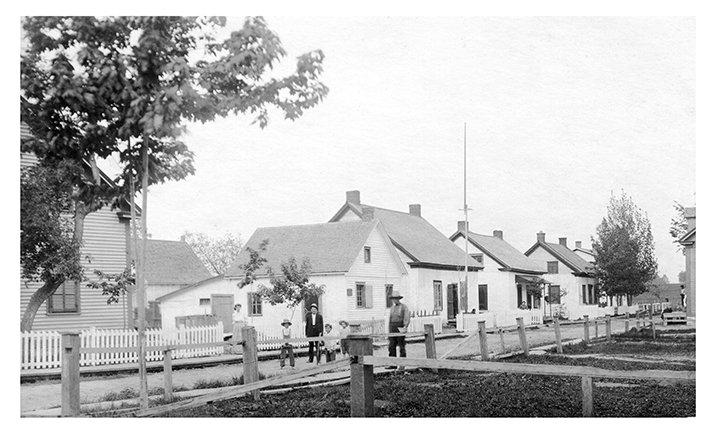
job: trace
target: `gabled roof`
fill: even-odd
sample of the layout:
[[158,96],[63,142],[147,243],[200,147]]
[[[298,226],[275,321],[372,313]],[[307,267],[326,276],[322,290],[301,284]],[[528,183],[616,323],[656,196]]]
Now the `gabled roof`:
[[588,262],[566,246],[561,244],[538,241],[524,253],[527,257],[528,256],[539,247],[541,247],[557,259],[565,264],[577,275],[593,275],[593,265]]
[[224,279],[224,275],[218,275],[192,284],[190,285],[184,286],[178,289],[163,295],[156,298],[156,300],[160,302],[173,298],[178,295],[184,293],[193,289],[204,285],[211,282]]
[[[188,244],[182,241],[153,240],[148,238],[146,256],[147,260],[146,267],[146,279],[149,285],[190,285],[211,278],[211,274]],[[135,252],[132,248],[132,257]]]
[[[469,241],[488,256],[498,263],[507,271],[544,274],[547,270],[535,261],[527,257],[503,239],[496,236],[492,236],[480,234],[469,231]],[[462,231],[456,231],[449,239],[453,241],[462,236]]]
[[[374,219],[378,220],[383,224],[390,239],[397,249],[406,255],[411,260],[410,265],[441,268],[446,267],[453,269],[464,269],[465,261],[465,253],[425,219],[417,215],[361,204],[346,202],[329,222],[337,222],[349,210],[355,213],[358,217],[362,217],[364,208],[372,208],[374,212]],[[470,269],[482,269],[483,266],[471,258],[467,258],[467,262]]]
[[[300,264],[305,257],[309,260],[312,272],[316,274],[348,272],[365,245],[370,234],[376,229],[381,229],[379,221],[350,221],[348,222],[258,228],[247,242],[235,261],[225,273],[225,277],[241,277],[245,274],[241,266],[247,263],[250,256],[248,248],[257,250],[263,240],[268,240],[266,250],[260,255],[268,261],[254,274],[259,275],[267,275],[266,268],[270,266],[275,271],[279,271],[281,264],[287,262],[292,256]],[[395,261],[398,267],[403,267],[395,253]],[[392,248],[386,237],[385,241],[388,248]]]

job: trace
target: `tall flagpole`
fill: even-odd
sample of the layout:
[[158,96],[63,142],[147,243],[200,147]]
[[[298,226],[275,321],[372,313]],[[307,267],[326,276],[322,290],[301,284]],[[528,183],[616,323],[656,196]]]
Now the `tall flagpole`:
[[[466,191],[467,183],[467,157],[466,159],[467,154],[466,133],[467,130],[465,121],[464,126],[464,203],[465,223],[464,227],[465,249],[465,268],[464,289],[465,299],[468,292],[468,259],[469,255],[468,252],[469,248],[468,233],[469,233],[468,226],[468,213],[469,209],[467,203],[467,195]],[[462,311],[467,312],[467,306],[462,306]]]

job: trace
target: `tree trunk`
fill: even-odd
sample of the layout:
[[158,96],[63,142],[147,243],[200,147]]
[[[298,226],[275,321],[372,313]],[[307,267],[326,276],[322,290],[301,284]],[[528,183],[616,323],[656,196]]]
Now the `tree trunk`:
[[21,332],[31,331],[36,314],[41,306],[56,290],[64,281],[62,278],[54,281],[47,282],[32,295],[21,320]]
[[[59,287],[66,280],[64,276],[56,276],[58,277],[45,282],[31,297],[21,319],[21,332],[31,331],[33,326],[34,320],[39,309]],[[87,213],[87,208],[85,204],[76,199],[75,204],[74,228],[73,239],[81,244],[83,238],[84,224]]]

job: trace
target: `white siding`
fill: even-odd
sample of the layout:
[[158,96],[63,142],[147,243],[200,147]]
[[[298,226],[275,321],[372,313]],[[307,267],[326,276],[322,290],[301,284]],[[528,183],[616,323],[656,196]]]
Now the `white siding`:
[[[393,289],[405,295],[403,274],[396,262],[396,258],[390,253],[390,241],[384,238],[376,227],[370,235],[365,243],[371,250],[371,263],[365,263],[363,248],[359,252],[346,276],[347,287],[343,289],[343,293],[347,295],[347,288],[352,288],[352,295],[345,297],[342,301],[342,310],[341,314],[346,316],[348,320],[368,320],[384,318],[386,309],[385,288],[388,284],[393,285]],[[360,282],[372,286],[372,308],[357,307],[356,284]]]
[[[125,224],[121,223],[116,213],[107,206],[85,217],[84,244],[82,250],[82,263],[85,268],[85,276],[94,281],[98,280],[93,270],[100,270],[105,273],[113,274],[122,272],[126,266],[126,247]],[[35,330],[84,329],[94,326],[98,328],[125,328],[126,324],[125,318],[126,300],[122,299],[118,304],[107,305],[107,296],[103,295],[101,290],[86,287],[86,282],[82,282],[80,289],[80,313],[48,314],[46,302],[39,308],[33,326]],[[31,296],[42,285],[38,283],[27,283],[21,280],[20,299],[21,304],[20,317],[23,314]],[[87,260],[88,254],[91,259]]]
[[[119,220],[116,212],[105,206],[101,209],[88,215],[85,220],[84,235],[84,244],[82,250],[82,263],[85,268],[85,276],[91,280],[97,280],[94,269],[111,274],[122,272],[127,267],[126,236],[126,223]],[[87,288],[85,282],[80,286],[79,313],[55,314],[48,314],[46,302],[38,310],[33,325],[33,330],[53,330],[86,329],[92,326],[99,328],[126,328],[126,300],[122,299],[118,304],[107,305],[107,296],[102,295],[101,290]],[[20,318],[24,312],[31,296],[41,285],[41,283],[29,283],[21,278],[20,299]],[[21,167],[26,167],[36,163],[37,159],[33,155],[21,153]]]

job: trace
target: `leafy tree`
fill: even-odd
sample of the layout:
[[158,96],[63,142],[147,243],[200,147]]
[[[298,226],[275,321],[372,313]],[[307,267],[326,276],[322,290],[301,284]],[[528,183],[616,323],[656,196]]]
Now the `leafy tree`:
[[210,272],[215,276],[223,274],[234,261],[240,252],[242,245],[240,236],[237,237],[230,233],[226,233],[221,238],[213,239],[203,233],[194,233],[186,231],[184,235],[185,240]]
[[296,307],[303,301],[312,297],[318,297],[324,293],[325,285],[320,285],[310,282],[311,265],[309,259],[304,258],[299,266],[294,256],[285,263],[281,264],[281,273],[277,274],[269,266],[267,270],[271,287],[261,284],[258,285],[258,294],[270,304],[274,306],[281,304],[285,304],[287,308],[291,310],[291,321],[294,315]]
[[129,267],[120,273],[112,274],[105,273],[100,270],[93,270],[99,280],[88,282],[87,286],[96,289],[101,289],[103,294],[108,297],[107,304],[118,303],[121,297],[127,293],[130,286],[135,284],[135,275]]
[[621,197],[612,196],[607,209],[607,215],[596,229],[596,238],[592,238],[592,245],[595,256],[595,271],[600,283],[601,290],[610,297],[620,295],[635,296],[648,290],[653,279],[657,277],[657,264],[654,254],[654,246],[650,223],[645,213],[633,203],[631,198],[622,192]]
[[683,269],[683,271],[679,272],[678,277],[678,283],[684,284],[685,282],[686,284],[686,273]]
[[250,247],[245,248],[249,255],[248,261],[244,264],[240,265],[240,267],[244,272],[244,276],[238,283],[238,287],[241,288],[252,284],[255,280],[255,273],[268,261],[260,254],[266,251],[269,240],[265,238],[259,245],[258,249],[254,249]]
[[[193,155],[180,139],[189,121],[205,122],[231,114],[252,114],[261,127],[267,126],[269,106],[277,107],[290,120],[296,119],[326,96],[328,89],[317,79],[322,71],[323,53],[318,50],[298,56],[295,74],[282,78],[265,78],[275,63],[286,55],[278,38],[260,17],[246,19],[243,27],[221,43],[215,40],[216,30],[226,24],[225,18],[167,17],[25,17],[22,26],[27,42],[26,52],[21,56],[21,115],[35,137],[22,143],[22,151],[35,152],[42,164],[70,166],[74,217],[74,241],[82,243],[84,216],[108,204],[116,206],[126,199],[134,206],[133,183],[142,181],[137,190],[142,192],[141,238],[146,240],[147,191],[149,185],[170,180],[180,180],[194,172]],[[23,314],[21,330],[30,330],[38,307],[69,277],[60,273],[45,278],[43,287],[32,297],[37,300]],[[95,160],[111,156],[118,158],[122,173],[113,183],[102,182]],[[145,257],[143,244],[135,243],[141,249],[136,253],[138,286],[142,294]]]
[[669,232],[672,238],[674,238],[673,243],[675,243],[677,251],[681,251],[684,256],[685,251],[682,245],[678,241],[681,237],[687,233],[688,227],[687,220],[685,216],[685,208],[681,204],[676,201],[674,207],[677,214],[671,220]]
[[80,253],[81,241],[73,236],[73,223],[69,213],[72,207],[71,186],[66,180],[67,175],[62,168],[39,165],[22,169],[20,182],[21,212],[20,224],[21,248],[20,257],[22,277],[28,281],[43,281],[43,286],[32,295],[27,308],[36,311],[46,299],[42,294],[51,293],[65,280],[83,280],[83,270],[80,264]]

